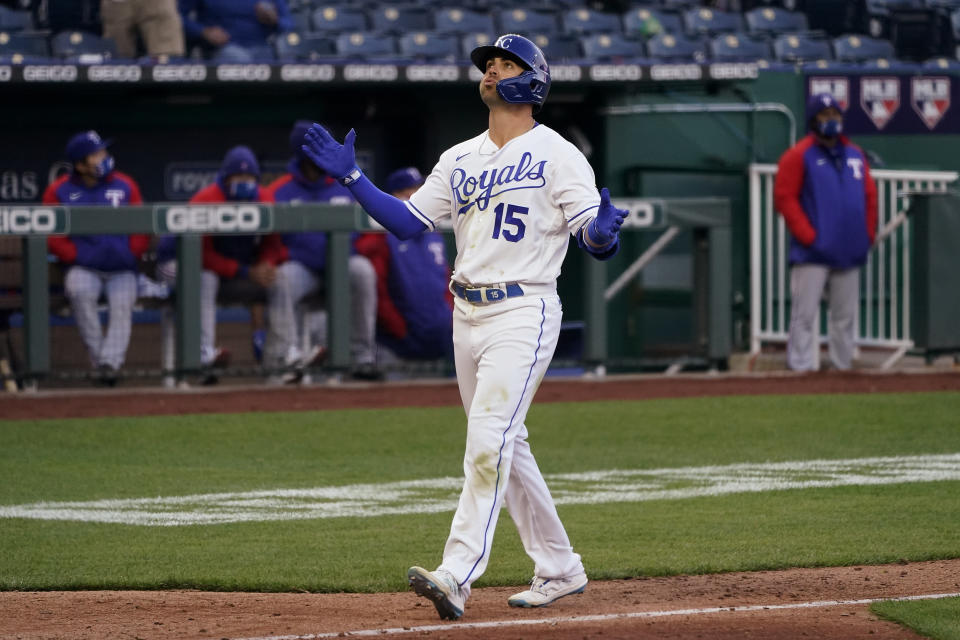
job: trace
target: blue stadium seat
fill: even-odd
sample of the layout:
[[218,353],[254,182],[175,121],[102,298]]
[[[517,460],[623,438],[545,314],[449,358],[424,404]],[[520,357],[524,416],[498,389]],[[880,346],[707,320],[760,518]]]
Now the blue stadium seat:
[[688,9],[683,15],[686,32],[691,35],[711,35],[720,33],[737,32],[743,30],[743,19],[739,13],[720,11],[704,7]]
[[626,36],[641,36],[645,38],[651,37],[660,33],[671,33],[675,34],[683,32],[683,21],[679,14],[662,11],[653,7],[644,6],[631,9],[623,14],[624,29]]
[[455,62],[458,57],[458,43],[456,35],[443,33],[416,32],[404,34],[399,40],[400,54],[407,58],[436,62]]
[[901,71],[918,70],[922,67],[917,63],[898,59],[879,58],[862,61],[861,66],[864,68],[874,70],[888,70]]
[[921,59],[929,57],[940,49],[939,37],[941,36],[941,17],[936,9],[927,5],[925,0],[867,0],[865,7],[869,35],[876,38],[889,38],[900,55]]
[[423,6],[405,5],[407,6],[383,6],[373,9],[369,13],[372,30],[388,33],[403,33],[417,31],[428,31],[433,29],[431,9]]
[[41,57],[45,58],[50,56],[50,51],[47,39],[43,34],[33,33],[25,33],[0,31],[0,55],[7,56],[11,56],[18,55],[24,57]]
[[443,8],[434,10],[433,16],[436,31],[446,33],[460,33],[490,32],[495,31],[492,15],[488,12],[481,12],[466,10],[458,8]]
[[111,39],[104,38],[88,32],[76,31],[63,31],[53,36],[50,41],[52,54],[55,57],[82,62],[89,61],[94,62],[97,58],[108,59],[115,56],[115,45]]
[[891,59],[896,57],[895,50],[892,44],[887,40],[882,40],[860,35],[846,35],[833,39],[834,58],[839,61],[850,62],[861,62],[874,59],[883,58]]
[[751,35],[758,36],[775,35],[783,33],[806,31],[809,27],[806,15],[798,11],[789,11],[776,7],[759,7],[744,14],[748,31]]
[[649,56],[665,62],[682,62],[703,61],[706,57],[705,45],[701,40],[689,38],[682,34],[660,34],[647,41],[647,51]]
[[394,37],[377,32],[353,32],[341,34],[336,37],[336,50],[338,55],[351,58],[382,58],[396,55],[396,43]]
[[785,62],[802,62],[820,60],[832,60],[834,56],[829,42],[804,33],[795,33],[793,34],[782,34],[775,39],[773,44],[774,54],[777,60]]
[[549,64],[564,63],[569,63],[583,60],[580,38],[573,34],[551,33],[553,34],[531,34],[531,38],[543,52]]
[[923,62],[922,66],[924,70],[945,71],[960,71],[960,60],[944,56],[932,58]]
[[640,42],[627,39],[618,34],[604,34],[585,35],[581,37],[581,44],[585,58],[589,61],[630,61],[643,56],[643,48]]
[[743,33],[719,34],[708,42],[712,60],[734,62],[739,61],[752,62],[760,60],[770,60],[772,56],[772,51],[769,41],[754,39]]
[[666,9],[682,11],[688,9],[699,6],[702,4],[701,0],[660,0],[660,4]]
[[488,33],[471,33],[460,36],[460,53],[462,58],[466,60],[470,60],[470,53],[477,47],[492,44],[497,36],[493,31]]
[[34,27],[31,11],[14,10],[0,5],[0,31],[10,32],[11,31],[32,30]]
[[533,11],[516,8],[512,9],[503,9],[497,12],[495,18],[499,33],[517,33],[522,35],[530,33],[552,34],[558,32],[558,24],[556,14],[548,12]]
[[568,33],[579,34],[602,33],[610,34],[615,33],[622,33],[621,19],[619,14],[604,13],[585,8],[578,8],[564,11],[561,18],[563,30]]
[[345,32],[366,31],[369,27],[366,15],[362,10],[346,6],[330,5],[324,5],[312,10],[312,23],[313,29],[319,32]]
[[336,55],[335,43],[332,37],[322,34],[289,32],[279,36],[276,40],[275,47],[278,60],[283,61],[301,62],[312,61],[323,58],[328,58]]

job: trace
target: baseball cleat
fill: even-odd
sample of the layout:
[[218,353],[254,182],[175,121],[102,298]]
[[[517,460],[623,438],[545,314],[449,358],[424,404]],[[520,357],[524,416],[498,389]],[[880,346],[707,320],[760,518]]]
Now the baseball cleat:
[[414,566],[409,569],[407,574],[408,582],[416,594],[427,598],[433,602],[438,613],[442,619],[453,620],[459,619],[463,614],[465,599],[455,578],[448,571],[441,569],[431,572],[420,567]]
[[568,595],[580,593],[584,591],[588,581],[585,572],[565,578],[544,579],[536,576],[532,579],[530,589],[511,596],[508,600],[509,606],[529,608],[546,606],[558,599]]

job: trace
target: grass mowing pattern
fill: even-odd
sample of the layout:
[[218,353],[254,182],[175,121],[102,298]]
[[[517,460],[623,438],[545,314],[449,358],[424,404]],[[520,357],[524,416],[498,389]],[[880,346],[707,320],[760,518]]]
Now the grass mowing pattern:
[[911,601],[888,601],[873,604],[870,608],[872,612],[883,618],[906,625],[918,633],[932,640],[960,640],[960,598],[948,598],[937,600]]

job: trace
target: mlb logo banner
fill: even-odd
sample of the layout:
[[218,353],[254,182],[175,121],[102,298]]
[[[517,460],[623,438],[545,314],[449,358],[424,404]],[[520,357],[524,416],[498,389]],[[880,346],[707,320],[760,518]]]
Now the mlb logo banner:
[[947,77],[917,77],[911,79],[911,104],[914,110],[929,129],[933,130],[939,123],[951,105],[951,80]]
[[[824,93],[831,95],[838,104],[841,111],[846,112],[849,106],[849,78],[842,77],[811,76],[808,80],[808,96]],[[806,115],[810,118],[810,113]]]
[[896,77],[863,77],[860,82],[860,103],[862,108],[867,116],[878,130],[882,130],[894,116],[900,106],[900,79]]

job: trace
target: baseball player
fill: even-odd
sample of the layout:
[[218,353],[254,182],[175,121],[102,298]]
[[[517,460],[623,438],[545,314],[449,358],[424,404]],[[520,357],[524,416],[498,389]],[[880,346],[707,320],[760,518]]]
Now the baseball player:
[[[279,265],[275,282],[268,290],[269,333],[267,343],[267,354],[273,366],[291,369],[281,380],[287,384],[302,380],[305,368],[323,359],[326,352],[325,345],[317,345],[308,353],[302,353],[297,338],[296,306],[307,296],[318,291],[322,284],[326,267],[328,234],[324,232],[285,233],[281,238],[283,263]],[[369,260],[361,255],[350,255],[348,266],[351,294],[351,350],[353,362],[352,377],[359,380],[375,381],[384,378],[376,366],[376,325],[377,307],[376,274]],[[310,121],[297,121],[290,134],[290,145],[293,156],[288,165],[288,172],[275,180],[265,191],[277,202],[295,204],[308,203],[353,204],[355,200],[349,190],[312,163],[302,150],[304,136],[311,126]]]
[[470,59],[484,74],[479,86],[480,96],[489,109],[488,130],[445,151],[424,184],[406,203],[379,191],[357,168],[354,155],[355,132],[351,129],[341,146],[320,125],[314,125],[306,136],[305,152],[321,167],[344,183],[371,216],[402,240],[412,237],[450,217],[458,250],[450,287],[456,297],[453,318],[454,357],[467,423],[463,489],[439,567],[433,571],[411,566],[407,579],[416,593],[432,600],[442,619],[460,618],[472,584],[485,570],[501,505],[505,503],[536,570],[529,589],[508,598],[510,606],[539,607],[584,589],[588,581],[579,555],[574,552],[527,442],[526,413],[554,352],[560,330],[561,306],[555,286],[571,233],[579,245],[601,260],[614,256],[619,247],[618,233],[626,212],[611,206],[607,189],[598,194],[592,167],[573,145],[532,117],[544,104],[550,85],[550,71],[541,50],[529,40],[517,35],[503,35],[492,45],[474,48]]
[[841,370],[851,369],[855,346],[856,310],[859,303],[859,268],[864,264],[875,237],[877,222],[877,194],[865,153],[842,134],[842,113],[834,97],[825,93],[811,96],[807,105],[810,133],[781,156],[774,187],[775,207],[783,216],[791,235],[789,262],[791,266],[791,312],[787,352],[788,368],[799,371],[816,371],[819,367],[819,307],[825,286],[829,293],[829,355],[834,366]]
[[[409,359],[435,359],[452,355],[452,323],[451,314],[453,298],[449,289],[450,271],[446,257],[443,238],[438,232],[425,232],[407,240],[400,240],[391,234],[375,233],[362,234],[355,242],[356,251],[369,259],[377,273],[377,313],[379,342],[394,356]],[[386,190],[399,200],[408,200],[425,181],[420,171],[413,166],[393,171],[386,179]]]
[[[49,236],[48,249],[67,267],[64,285],[79,331],[88,351],[91,363],[97,372],[96,383],[108,386],[116,385],[118,371],[123,364],[131,335],[133,306],[137,297],[137,262],[151,241],[147,235],[103,235],[82,236]],[[114,159],[107,149],[110,143],[101,139],[97,132],[92,130],[74,135],[66,145],[66,155],[74,170],[49,185],[41,200],[46,204],[118,206],[143,203],[139,188],[132,178],[116,170]],[[99,298],[105,293],[108,301],[109,319],[105,337],[100,323],[97,306]]]

